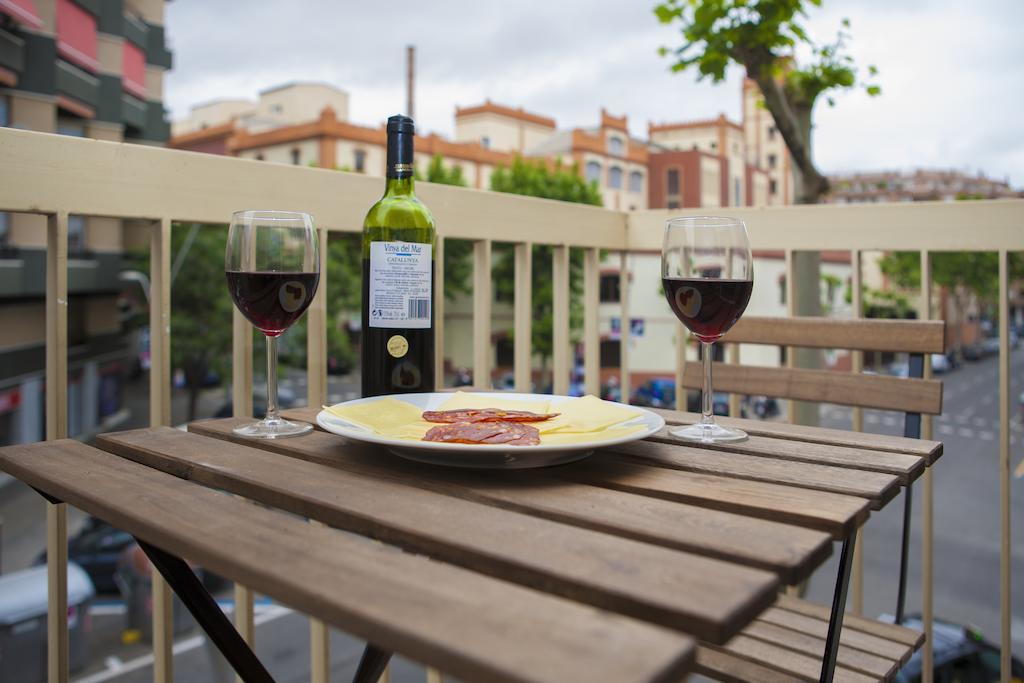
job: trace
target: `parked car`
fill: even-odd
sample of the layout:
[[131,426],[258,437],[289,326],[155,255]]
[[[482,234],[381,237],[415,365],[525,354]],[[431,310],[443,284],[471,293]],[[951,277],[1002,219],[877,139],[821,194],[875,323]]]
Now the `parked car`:
[[[666,377],[649,379],[636,390],[631,401],[634,405],[661,408],[675,408],[676,404],[675,389],[675,379]],[[713,397],[713,411],[715,415],[729,416],[729,403],[727,394],[715,393]],[[700,392],[690,392],[687,401],[687,411],[692,412],[701,412],[701,401]]]
[[931,355],[932,372],[936,374],[943,374],[952,370],[952,363],[946,354],[935,353]]
[[[999,647],[985,640],[979,629],[936,619],[933,623],[934,681],[961,681],[965,683],[993,683],[1000,680],[1000,652]],[[896,681],[900,683],[918,683],[921,679],[921,674],[923,650],[919,650],[897,674]],[[1011,662],[1011,681],[1024,681],[1024,663],[1014,657]],[[911,629],[924,630],[919,614],[904,618],[902,625]]]
[[[97,593],[116,594],[119,590],[114,579],[120,554],[125,548],[134,543],[134,539],[130,534],[114,527],[95,517],[89,517],[84,528],[68,539],[68,560],[77,564],[87,573]],[[46,564],[46,555],[45,551],[36,558],[35,565]]]

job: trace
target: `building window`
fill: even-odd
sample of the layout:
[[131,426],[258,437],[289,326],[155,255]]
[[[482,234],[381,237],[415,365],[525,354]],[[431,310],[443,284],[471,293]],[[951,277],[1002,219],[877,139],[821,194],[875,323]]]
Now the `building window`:
[[265,158],[263,154],[261,153],[257,153],[255,157],[256,160],[263,161]]
[[605,303],[620,303],[620,277],[619,273],[601,274],[599,287],[600,295],[600,302]]
[[667,195],[672,196],[679,195],[680,191],[679,173],[678,169],[669,169],[667,172],[666,181]]
[[717,142],[711,142],[710,145],[710,149],[715,150],[717,150]]
[[777,181],[773,179],[769,180],[769,191],[771,195],[777,195]]
[[613,165],[609,170],[608,184],[609,188],[615,189],[619,189],[622,187],[623,179],[623,172],[621,168]]
[[776,168],[777,162],[777,158],[775,154],[769,154],[767,157],[768,168],[772,169]]
[[365,171],[366,151],[360,149],[356,149],[354,153],[354,170],[360,173],[364,173]]
[[274,114],[279,114],[283,113],[283,105],[279,104],[275,104],[270,107],[270,112]]
[[80,252],[85,250],[85,234],[86,220],[84,216],[78,215],[70,215],[68,218],[68,252]]
[[607,146],[609,155],[622,156],[624,152],[624,142],[622,138],[613,136],[608,138]]
[[779,295],[780,305],[787,305],[787,297],[786,274],[781,274],[778,279],[779,289]]
[[741,186],[739,178],[734,178],[734,206],[741,206]]
[[10,125],[9,112],[9,98],[5,95],[0,95],[0,127],[5,127]]
[[514,364],[514,341],[510,336],[505,336],[495,340],[496,365],[499,367],[512,367]]
[[586,180],[589,182],[594,182],[596,183],[600,181],[601,171],[601,166],[599,162],[591,161],[586,163],[585,170]]
[[631,192],[636,193],[642,192],[643,186],[643,174],[639,171],[634,171],[630,173],[629,188]]
[[774,140],[777,131],[776,127],[773,125],[768,127],[767,137],[769,141]]
[[680,202],[677,200],[669,200],[667,203],[667,208],[670,209],[677,209],[681,208]]
[[620,367],[621,355],[621,343],[619,339],[613,340],[602,340],[600,343],[600,367],[605,368],[615,368]]
[[301,152],[299,148],[292,148],[290,153],[291,155],[291,163],[294,165],[299,165],[301,157]]
[[6,212],[0,212],[0,247],[6,246],[8,241],[10,218],[10,214]]
[[85,128],[83,120],[73,118],[60,116],[57,121],[57,134],[79,137],[85,137]]
[[485,148],[485,149],[489,149],[491,145],[491,141],[489,137],[490,136],[482,136],[481,139],[481,146]]

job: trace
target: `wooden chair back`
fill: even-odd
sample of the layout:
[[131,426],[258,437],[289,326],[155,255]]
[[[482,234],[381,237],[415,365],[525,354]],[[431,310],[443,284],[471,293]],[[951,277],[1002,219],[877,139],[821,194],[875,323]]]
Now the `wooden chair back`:
[[[774,318],[766,317],[744,317],[723,338],[722,342],[861,351],[905,352],[911,354],[909,378],[869,374],[793,368],[776,368],[720,363],[714,365],[714,388],[718,391],[904,412],[910,414],[940,415],[942,411],[942,381],[921,378],[925,354],[945,352],[945,323],[941,321],[834,319],[812,317]],[[683,375],[683,387],[698,390],[703,382],[700,363],[686,363]]]

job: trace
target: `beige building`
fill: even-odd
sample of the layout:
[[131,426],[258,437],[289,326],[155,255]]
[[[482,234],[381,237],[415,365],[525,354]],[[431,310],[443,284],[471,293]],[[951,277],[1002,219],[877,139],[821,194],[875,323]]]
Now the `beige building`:
[[556,132],[556,123],[554,119],[525,111],[522,107],[513,108],[494,103],[487,99],[483,105],[468,107],[455,107],[455,142],[479,143],[483,148],[504,152],[516,153],[524,157],[527,151],[547,140]]
[[[173,60],[164,40],[164,0],[126,0],[122,3],[69,0],[35,0],[31,2],[0,2],[0,126],[106,140],[162,145],[170,135],[163,103],[163,75]],[[124,246],[132,234],[147,234],[113,219],[71,215],[68,222],[68,434],[75,437],[109,427],[124,414],[121,398],[123,377],[138,362],[139,354],[122,333],[118,298]],[[43,216],[0,213],[0,411],[0,444],[42,440],[44,433],[45,304],[46,220]]]

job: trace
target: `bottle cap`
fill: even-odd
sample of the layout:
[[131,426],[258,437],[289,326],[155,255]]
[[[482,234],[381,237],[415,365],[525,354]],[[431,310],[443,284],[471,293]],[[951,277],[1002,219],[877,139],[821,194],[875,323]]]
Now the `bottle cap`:
[[397,133],[415,134],[415,126],[412,118],[402,115],[395,115],[388,118],[387,133],[399,132]]

